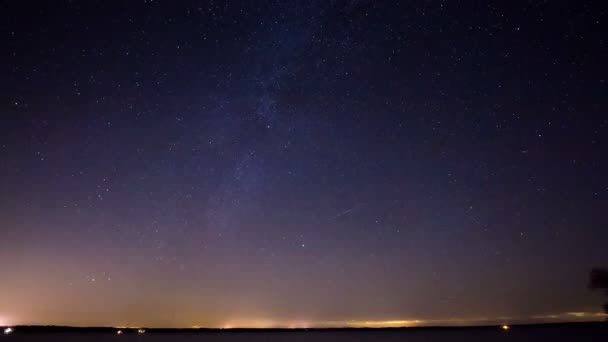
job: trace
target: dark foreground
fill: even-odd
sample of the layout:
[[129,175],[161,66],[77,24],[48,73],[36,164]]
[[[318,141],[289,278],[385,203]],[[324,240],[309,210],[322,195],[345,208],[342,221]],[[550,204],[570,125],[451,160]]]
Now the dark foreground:
[[14,333],[7,335],[0,335],[0,341],[23,342],[36,341],[144,341],[148,342],[163,341],[190,342],[199,341],[203,342],[288,341],[318,341],[322,342],[339,341],[397,341],[420,342],[465,341],[469,342],[498,341],[608,341],[608,324],[586,323],[580,324],[540,325],[530,326],[514,326],[508,331],[503,331],[496,327],[473,328],[377,329],[291,330],[226,330],[222,331],[212,330],[172,330],[148,330],[142,334],[138,334],[132,331],[126,331],[121,335],[117,335],[114,329],[85,329],[75,330],[39,328],[16,328]]

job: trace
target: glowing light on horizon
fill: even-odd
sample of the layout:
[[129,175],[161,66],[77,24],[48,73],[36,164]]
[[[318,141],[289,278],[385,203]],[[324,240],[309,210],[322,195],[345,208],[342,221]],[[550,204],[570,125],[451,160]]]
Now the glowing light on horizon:
[[567,315],[568,315],[581,318],[586,316],[587,314],[584,312],[568,312]]
[[311,324],[307,322],[292,322],[287,325],[287,328],[292,329],[306,329],[310,328]]
[[398,327],[406,327],[417,326],[422,324],[425,322],[420,320],[415,319],[413,320],[394,320],[372,321],[350,321],[345,324],[350,327],[371,328],[375,328]]
[[233,320],[226,322],[220,326],[220,329],[256,329],[283,328],[288,328],[290,324],[283,324],[276,321],[263,318],[249,318],[247,319]]
[[[157,328],[166,328],[170,327],[198,329],[289,329],[344,328],[395,328],[455,326],[492,326],[500,331],[512,331],[510,324],[519,322],[530,323],[577,322],[585,320],[592,321],[601,321],[608,318],[608,313],[593,311],[572,310],[558,313],[546,313],[528,316],[510,316],[504,315],[494,316],[452,317],[444,318],[416,317],[397,317],[379,320],[367,319],[321,320],[315,320],[308,317],[282,320],[272,318],[272,316],[248,317],[238,317],[218,324],[214,322],[198,322],[194,325],[191,321],[186,324],[173,323],[172,325],[154,324],[147,322],[137,322],[141,324],[126,324],[119,322],[107,326],[112,326],[116,335],[135,333],[142,334],[147,332],[144,327]],[[18,320],[0,320],[0,329],[5,335],[14,332],[14,327],[29,324]],[[64,325],[77,327],[82,325],[66,323]]]
[[539,315],[532,316],[531,319],[543,321],[564,321],[581,320],[585,320],[600,321],[608,318],[608,314],[603,312],[564,312],[562,313],[558,313]]

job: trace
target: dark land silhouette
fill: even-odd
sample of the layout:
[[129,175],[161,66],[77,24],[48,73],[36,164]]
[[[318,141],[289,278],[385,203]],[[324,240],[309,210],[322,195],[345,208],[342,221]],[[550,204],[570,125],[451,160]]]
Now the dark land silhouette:
[[[427,327],[405,328],[355,328],[333,329],[146,329],[144,336],[137,333],[137,329],[122,329],[123,334],[118,335],[116,327],[83,328],[49,326],[16,326],[11,336],[6,336],[5,340],[33,342],[38,341],[92,341],[96,342],[111,341],[166,341],[189,342],[201,341],[218,342],[265,341],[293,341],[297,342],[318,341],[322,342],[359,341],[363,342],[388,341],[434,342],[453,341],[483,342],[506,341],[604,341],[603,337],[608,336],[608,325],[600,322],[577,323],[514,325],[509,330],[504,330],[497,326],[473,327]],[[0,336],[2,341],[4,336]]]
[[[608,298],[608,269],[600,268],[593,268],[590,274],[590,280],[589,287],[594,290],[604,291],[605,294]],[[603,306],[605,312],[608,313],[608,303],[605,303]]]

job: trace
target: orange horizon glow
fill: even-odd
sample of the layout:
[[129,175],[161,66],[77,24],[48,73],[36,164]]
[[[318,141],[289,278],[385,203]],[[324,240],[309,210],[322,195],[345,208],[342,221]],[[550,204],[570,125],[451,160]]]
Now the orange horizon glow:
[[[601,312],[592,312],[575,311],[555,314],[539,315],[528,317],[490,317],[431,319],[398,319],[376,320],[350,320],[328,321],[309,321],[303,320],[282,322],[269,319],[252,319],[232,320],[220,325],[191,324],[177,325],[141,324],[133,325],[115,324],[110,326],[120,330],[128,329],[133,330],[140,330],[146,328],[180,328],[203,329],[271,329],[275,328],[284,329],[349,328],[396,328],[419,327],[448,326],[488,326],[495,325],[504,330],[508,330],[511,324],[556,323],[590,321],[602,321],[608,318],[608,314]],[[68,322],[61,324],[47,324],[16,322],[8,323],[8,319],[0,322],[1,327],[11,327],[23,325],[48,325],[82,327],[107,326],[109,325],[86,325]]]

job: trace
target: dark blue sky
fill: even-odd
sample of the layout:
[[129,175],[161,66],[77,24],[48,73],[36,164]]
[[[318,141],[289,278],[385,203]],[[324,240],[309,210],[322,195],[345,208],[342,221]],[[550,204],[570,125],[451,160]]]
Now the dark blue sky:
[[589,269],[608,262],[608,127],[606,5],[602,2],[484,1],[416,1],[405,3],[365,1],[276,2],[272,1],[189,2],[155,1],[57,1],[1,4],[0,201],[0,265],[4,274],[0,287],[0,323],[178,326],[357,326],[599,319],[600,300],[586,289]]

